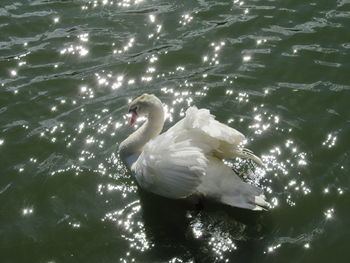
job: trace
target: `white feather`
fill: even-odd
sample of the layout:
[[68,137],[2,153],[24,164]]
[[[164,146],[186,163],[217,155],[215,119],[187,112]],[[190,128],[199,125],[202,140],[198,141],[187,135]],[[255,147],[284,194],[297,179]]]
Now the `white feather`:
[[131,167],[140,186],[151,192],[170,198],[182,198],[192,194],[201,182],[201,177],[205,175],[205,169],[207,166],[207,160],[200,148],[193,146],[192,147],[188,141],[182,141],[176,142],[174,137],[168,136],[166,133],[147,143],[142,153],[137,160]]
[[[195,194],[200,194],[226,204],[233,206],[255,210],[264,210],[268,205],[261,189],[244,182],[227,166],[222,162],[222,158],[244,157],[252,159],[260,163],[260,159],[250,152],[239,147],[246,137],[238,131],[215,120],[208,110],[191,107],[186,111],[186,116],[166,132],[147,142],[144,146],[141,153],[135,162],[135,156],[126,160],[140,186],[149,191],[170,198],[183,198]],[[123,149],[127,148],[128,142],[123,142]]]

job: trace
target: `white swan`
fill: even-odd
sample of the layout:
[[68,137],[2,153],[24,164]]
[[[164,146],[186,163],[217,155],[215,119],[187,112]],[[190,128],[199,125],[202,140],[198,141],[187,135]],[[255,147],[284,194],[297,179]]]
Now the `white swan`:
[[240,132],[215,120],[208,110],[191,107],[186,111],[186,116],[167,131],[159,135],[163,127],[164,121],[164,113],[161,101],[154,95],[144,94],[131,102],[129,106],[129,111],[132,115],[129,125],[133,125],[139,116],[144,116],[148,118],[143,125],[120,144],[119,149],[120,157],[134,175],[140,187],[154,193],[165,197],[177,199],[184,198],[194,195],[199,195],[209,198],[215,199],[220,202],[231,206],[254,210],[266,210],[268,206],[262,189],[244,182],[228,166],[223,163],[224,158],[231,159],[237,157],[252,159],[259,164],[263,164],[259,158],[239,145],[245,138]]

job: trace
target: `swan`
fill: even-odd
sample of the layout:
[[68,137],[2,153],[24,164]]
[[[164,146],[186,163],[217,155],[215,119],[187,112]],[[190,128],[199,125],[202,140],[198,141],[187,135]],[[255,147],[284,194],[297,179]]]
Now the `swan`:
[[258,187],[249,184],[241,180],[230,167],[224,164],[223,159],[231,159],[237,157],[250,159],[263,166],[261,160],[251,152],[239,146],[245,138],[240,132],[216,120],[207,109],[199,109],[193,106],[187,109],[185,117],[165,132],[161,134],[165,118],[162,102],[154,94],[143,94],[129,103],[129,113],[131,113],[130,126],[134,125],[138,117],[143,116],[147,118],[143,125],[124,140],[119,147],[119,154],[121,159],[126,165],[134,176],[139,186],[148,191],[168,198],[179,199],[195,196],[202,196],[206,198],[214,199],[219,202],[230,206],[253,210],[266,210],[269,206],[265,199],[263,190]]

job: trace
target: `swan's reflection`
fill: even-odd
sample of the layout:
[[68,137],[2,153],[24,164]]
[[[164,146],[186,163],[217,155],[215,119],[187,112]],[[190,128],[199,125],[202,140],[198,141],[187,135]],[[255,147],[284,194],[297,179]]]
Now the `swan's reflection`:
[[241,243],[243,248],[247,245],[242,243],[255,243],[255,240],[262,239],[264,232],[261,222],[261,214],[251,211],[236,208],[232,208],[209,201],[201,202],[201,206],[188,200],[176,200],[164,198],[145,191],[138,188],[138,193],[140,197],[141,212],[146,234],[153,244],[152,248],[147,252],[152,254],[156,253],[158,258],[160,251],[164,256],[163,261],[170,255],[183,258],[183,255],[196,255],[196,260],[203,262],[224,261],[229,259],[232,255],[232,251],[237,250]]

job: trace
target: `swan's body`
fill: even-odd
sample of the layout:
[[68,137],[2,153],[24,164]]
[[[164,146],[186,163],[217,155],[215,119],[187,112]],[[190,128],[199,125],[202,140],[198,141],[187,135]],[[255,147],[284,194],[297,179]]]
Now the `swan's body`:
[[186,116],[167,131],[160,135],[164,122],[164,111],[160,100],[153,95],[144,94],[130,103],[129,110],[132,114],[131,125],[135,122],[137,116],[146,116],[147,120],[142,126],[121,143],[119,150],[122,159],[130,169],[141,187],[151,192],[165,197],[178,199],[196,195],[201,195],[231,206],[255,210],[265,210],[268,206],[261,189],[242,181],[228,166],[223,163],[223,158],[231,159],[236,157],[249,158],[260,164],[261,160],[250,152],[244,150],[238,146],[245,139],[243,134],[215,120],[208,110],[191,107],[186,111]]

